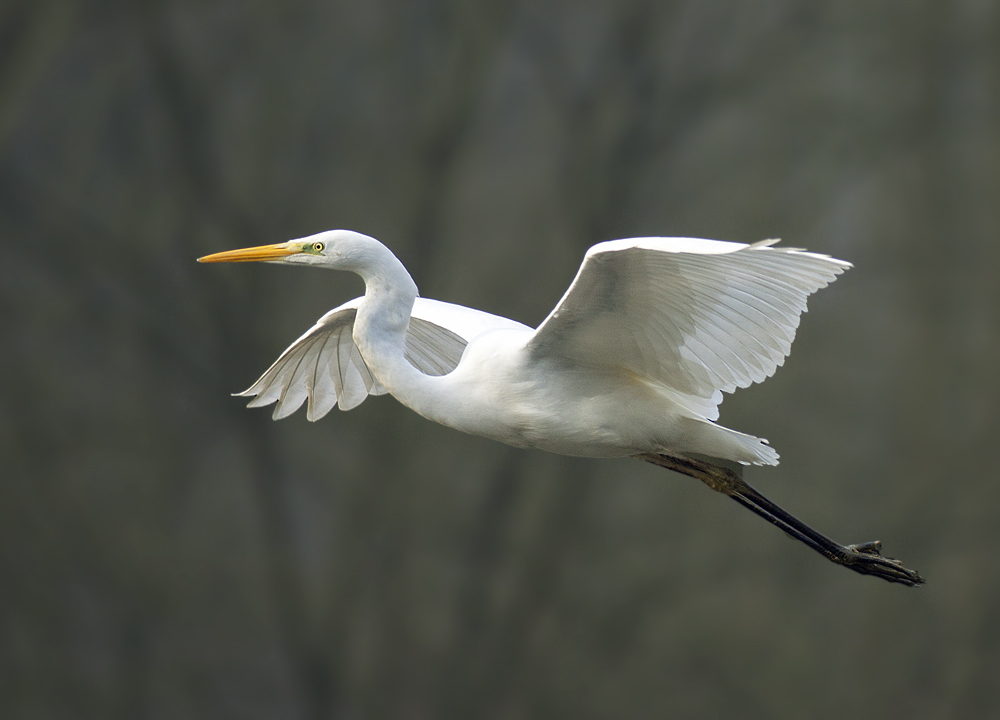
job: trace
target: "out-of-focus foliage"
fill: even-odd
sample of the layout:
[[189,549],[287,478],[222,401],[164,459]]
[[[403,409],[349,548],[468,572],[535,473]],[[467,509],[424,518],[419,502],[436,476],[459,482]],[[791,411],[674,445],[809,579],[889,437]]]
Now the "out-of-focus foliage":
[[[919,2],[488,1],[170,0],[162,2],[7,0],[0,7],[0,710],[2,718],[286,718],[983,717],[1000,715],[1000,490],[996,460],[1000,413],[1000,6],[988,0]],[[783,456],[780,468],[749,470],[750,481],[805,520],[843,542],[875,539],[924,573],[929,585],[913,592],[835,568],[704,486],[632,460],[589,461],[514,450],[431,425],[385,397],[310,425],[301,413],[278,424],[232,398],[324,311],[359,292],[357,279],[298,268],[196,266],[193,258],[214,251],[287,239],[337,226],[382,238],[409,267],[424,294],[537,323],[560,296],[593,241],[652,233],[750,241],[771,237],[854,261],[856,268],[813,300],[790,359],[771,381],[726,399],[724,423],[769,438]]]

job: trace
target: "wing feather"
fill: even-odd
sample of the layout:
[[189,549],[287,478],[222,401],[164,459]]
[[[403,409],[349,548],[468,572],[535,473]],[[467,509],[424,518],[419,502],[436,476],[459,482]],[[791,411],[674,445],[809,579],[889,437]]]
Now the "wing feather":
[[851,264],[822,255],[793,249],[771,247],[775,239],[751,245],[685,238],[639,238],[602,243],[591,248],[569,289],[529,342],[528,349],[535,359],[557,359],[567,364],[629,371],[659,386],[701,417],[716,419],[722,394],[763,380],[775,372],[788,354],[809,295],[831,282]]
[[343,333],[340,345],[342,392],[339,396],[339,409],[346,411],[358,406],[367,398],[368,394],[362,373],[362,367],[367,372],[366,366],[351,337],[347,333]]
[[280,397],[275,406],[272,418],[276,420],[284,418],[299,408],[307,398],[305,379],[308,372],[308,359],[314,348],[314,344],[301,345],[295,356],[294,361],[289,364],[291,370],[287,375],[288,379],[284,384]]
[[326,415],[337,403],[337,393],[331,374],[331,360],[340,339],[334,333],[328,333],[320,342],[320,351],[317,355],[312,377],[313,381],[308,389],[309,395],[309,402],[307,408],[307,419],[314,422]]

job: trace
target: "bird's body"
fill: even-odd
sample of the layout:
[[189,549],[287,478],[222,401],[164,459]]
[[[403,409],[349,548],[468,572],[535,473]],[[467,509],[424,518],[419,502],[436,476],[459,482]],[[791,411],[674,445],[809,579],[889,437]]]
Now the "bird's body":
[[[283,356],[295,360],[298,372],[269,370],[246,394],[257,397],[252,405],[278,402],[274,417],[284,417],[307,399],[325,412],[309,411],[310,420],[323,416],[338,395],[342,409],[352,407],[369,393],[386,391],[422,416],[450,427],[520,447],[532,447],[569,455],[609,457],[668,451],[705,455],[743,463],[776,464],[778,454],[762,440],[714,424],[722,393],[767,378],[786,356],[808,296],[850,265],[822,255],[772,247],[770,242],[753,245],[680,238],[643,238],[602,243],[591,249],[572,288],[538,330],[488,313],[418,297],[416,285],[402,264],[384,245],[369,237],[346,231],[332,231],[291,243],[295,247],[323,246],[319,254],[307,252],[281,256],[287,261],[330,266],[357,272],[366,282],[366,294],[329,314]],[[458,357],[445,358],[440,372],[426,372],[405,357],[412,316],[458,340]],[[335,329],[350,342],[366,390],[351,392],[338,361],[342,349],[321,358],[320,349]],[[341,375],[340,389],[322,379],[330,373]],[[295,349],[304,342],[309,351],[299,357]]]
[[527,347],[534,332],[529,329],[494,329],[476,337],[468,345],[458,366],[451,373],[429,381],[439,402],[426,403],[427,396],[410,396],[407,387],[387,389],[404,403],[427,418],[454,428],[520,447],[533,447],[563,454],[596,457],[614,457],[654,451],[671,443],[670,427],[678,419],[677,409],[650,384],[627,371],[589,370],[563,366],[552,360],[533,361]]
[[728,494],[838,562],[900,582],[913,583],[870,558],[871,548],[858,550],[833,544],[825,551],[766,499],[751,495],[740,477],[706,473],[697,455],[748,464],[777,464],[778,455],[764,440],[716,425],[722,394],[768,378],[787,356],[808,297],[851,265],[824,255],[771,246],[777,241],[745,244],[686,238],[639,238],[601,243],[591,248],[570,288],[538,329],[480,311],[418,297],[417,286],[399,260],[379,241],[352,231],[336,230],[276,245],[219,253],[200,259],[209,262],[265,261],[305,264],[355,272],[365,281],[366,294],[331,311],[286,350],[255,384],[240,395],[252,397],[250,407],[276,403],[274,419],[285,417],[308,401],[307,418],[317,420],[337,404],[346,411],[373,394],[390,394],[420,415],[452,428],[517,446],[588,457],[634,456],[687,473]]
[[424,417],[450,427],[520,447],[531,447],[562,454],[592,457],[619,457],[671,449],[747,462],[770,460],[769,448],[758,440],[695,417],[677,404],[662,387],[625,369],[569,367],[555,359],[534,360],[529,349],[534,330],[501,328],[485,332],[470,341],[458,366],[449,374],[426,381],[431,394],[410,393],[412,385],[385,385],[391,394]]

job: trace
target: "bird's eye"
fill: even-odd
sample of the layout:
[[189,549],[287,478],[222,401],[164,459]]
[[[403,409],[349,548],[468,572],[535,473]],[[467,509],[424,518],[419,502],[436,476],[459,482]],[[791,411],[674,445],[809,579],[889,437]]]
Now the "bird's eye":
[[321,242],[317,242],[313,244],[312,248],[314,252],[322,252],[324,248],[324,244]]

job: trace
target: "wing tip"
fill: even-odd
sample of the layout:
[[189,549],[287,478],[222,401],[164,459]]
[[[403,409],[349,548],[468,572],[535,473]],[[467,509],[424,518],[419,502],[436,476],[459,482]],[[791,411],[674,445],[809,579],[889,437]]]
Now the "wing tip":
[[772,247],[781,241],[778,237],[774,239],[762,240],[746,246],[745,250],[770,250],[791,255],[805,256],[821,260],[836,267],[833,272],[838,275],[849,269],[854,267],[851,262],[836,258],[828,254],[817,252],[807,250],[803,248],[787,247]]

